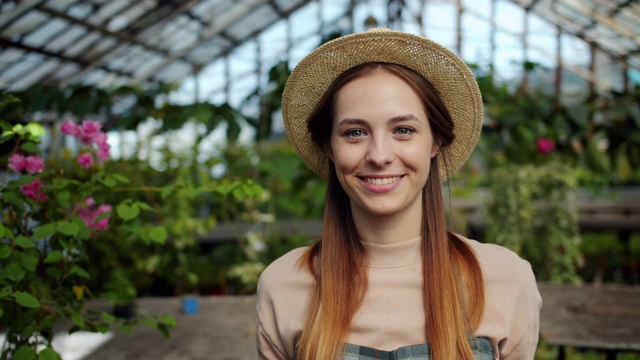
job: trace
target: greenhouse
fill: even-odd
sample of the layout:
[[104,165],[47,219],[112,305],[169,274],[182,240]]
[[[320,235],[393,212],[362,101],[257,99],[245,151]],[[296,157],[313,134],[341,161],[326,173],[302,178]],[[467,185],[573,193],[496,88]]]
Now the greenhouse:
[[[296,67],[321,45],[354,33],[373,34],[387,28],[429,39],[443,46],[466,64],[481,94],[480,137],[467,162],[441,185],[447,230],[464,237],[509,249],[530,264],[542,300],[535,359],[640,359],[640,37],[640,2],[629,0],[19,0],[0,3],[0,359],[254,359],[261,355],[256,311],[258,280],[269,265],[294,249],[315,243],[328,228],[330,185],[302,153],[282,106],[294,96],[282,94]],[[359,176],[366,187],[375,188],[376,181]],[[388,302],[405,307],[401,297]],[[447,97],[434,85],[438,97]]]

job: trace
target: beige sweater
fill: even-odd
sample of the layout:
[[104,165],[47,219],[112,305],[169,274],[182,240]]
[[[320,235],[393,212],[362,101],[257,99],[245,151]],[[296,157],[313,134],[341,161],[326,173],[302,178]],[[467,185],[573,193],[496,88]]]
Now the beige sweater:
[[[422,293],[423,289],[421,272],[420,237],[410,241],[391,245],[375,245],[366,243],[370,266],[368,271],[369,287],[361,307],[354,317],[347,343],[388,351],[409,345],[426,343],[425,316]],[[486,303],[483,321],[474,335],[487,338],[492,342],[496,359],[533,359],[538,339],[541,299],[530,265],[511,251],[499,246],[465,239],[476,253],[483,270],[486,292]],[[258,288],[257,311],[258,315],[257,340],[258,351],[260,359],[292,359],[296,340],[304,324],[306,309],[310,294],[314,286],[314,279],[308,271],[297,266],[297,261],[305,251],[304,247],[290,252],[273,262],[262,274]]]

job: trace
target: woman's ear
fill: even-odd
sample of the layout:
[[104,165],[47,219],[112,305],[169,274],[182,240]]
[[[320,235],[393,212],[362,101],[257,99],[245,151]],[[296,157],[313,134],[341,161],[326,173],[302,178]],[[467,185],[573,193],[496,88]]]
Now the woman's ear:
[[439,140],[433,142],[431,152],[431,158],[433,158],[438,154],[439,150],[441,147],[441,140]]
[[334,158],[332,150],[330,144],[325,144],[323,147],[324,152],[327,157],[333,162],[334,162]]

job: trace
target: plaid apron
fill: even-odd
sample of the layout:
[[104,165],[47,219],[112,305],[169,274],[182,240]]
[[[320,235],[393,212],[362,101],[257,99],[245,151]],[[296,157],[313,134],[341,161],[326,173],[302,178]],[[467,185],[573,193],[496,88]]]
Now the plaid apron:
[[[393,351],[384,351],[359,345],[347,344],[345,355],[341,360],[428,360],[430,352],[429,344],[422,344],[406,346]],[[476,338],[470,341],[471,348],[477,360],[494,360],[494,350],[490,341],[485,338]],[[293,360],[296,360],[296,354],[294,353]]]

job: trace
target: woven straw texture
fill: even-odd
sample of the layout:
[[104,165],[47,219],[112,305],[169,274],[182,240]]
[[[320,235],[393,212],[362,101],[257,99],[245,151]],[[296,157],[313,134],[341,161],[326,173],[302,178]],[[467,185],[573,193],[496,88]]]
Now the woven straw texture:
[[451,51],[432,41],[416,35],[385,29],[372,29],[365,32],[348,35],[331,41],[319,47],[300,62],[289,77],[283,95],[282,110],[287,136],[305,163],[322,178],[327,179],[329,162],[322,149],[312,142],[307,126],[308,118],[331,83],[343,72],[353,67],[371,62],[395,63],[411,69],[421,75],[434,86],[451,115],[454,122],[454,132],[456,137],[453,143],[439,151],[446,154],[447,164],[439,163],[442,182],[456,172],[469,158],[480,136],[483,114],[481,95],[476,81],[467,65]]

